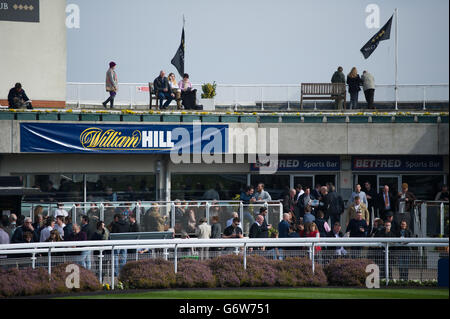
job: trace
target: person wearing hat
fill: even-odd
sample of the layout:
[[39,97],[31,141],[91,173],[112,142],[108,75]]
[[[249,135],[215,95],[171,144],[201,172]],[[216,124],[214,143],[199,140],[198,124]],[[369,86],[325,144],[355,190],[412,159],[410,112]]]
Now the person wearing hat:
[[107,103],[110,102],[110,108],[112,109],[114,105],[114,100],[117,93],[118,87],[118,79],[115,70],[116,63],[114,62],[110,62],[109,64],[109,68],[106,74],[106,83],[105,81],[106,90],[110,95],[108,99],[102,103],[105,108],[107,108]]
[[412,213],[414,206],[414,202],[416,198],[414,194],[408,190],[408,184],[403,182],[402,187],[402,191],[398,193],[396,204],[396,209],[397,215],[396,213],[395,219],[398,225],[401,220],[406,220],[407,224],[411,226],[411,231],[413,231]]

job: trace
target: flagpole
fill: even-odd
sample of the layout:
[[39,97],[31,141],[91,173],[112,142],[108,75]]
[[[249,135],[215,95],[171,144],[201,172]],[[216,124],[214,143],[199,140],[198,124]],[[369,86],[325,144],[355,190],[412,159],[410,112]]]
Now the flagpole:
[[395,110],[398,110],[398,10],[399,9],[395,8]]

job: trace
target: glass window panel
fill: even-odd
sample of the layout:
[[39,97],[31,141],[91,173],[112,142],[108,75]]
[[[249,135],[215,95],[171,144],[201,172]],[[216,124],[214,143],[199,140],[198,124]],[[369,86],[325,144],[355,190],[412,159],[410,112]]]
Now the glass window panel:
[[247,177],[246,175],[224,174],[173,174],[171,177],[171,196],[172,200],[178,199],[181,200],[230,200],[240,193],[246,184]]
[[283,199],[285,195],[289,194],[290,179],[290,175],[251,175],[251,183],[256,189],[257,183],[264,183],[265,187],[264,188],[271,196],[272,200],[278,200]]
[[25,196],[24,201],[29,201],[50,202],[61,201],[66,202],[79,201],[83,201],[83,174],[63,173],[65,174],[22,174],[25,186],[41,189],[42,194]]
[[434,200],[436,195],[440,190],[441,185],[442,185],[444,180],[442,175],[402,175],[402,183],[407,183],[408,185],[409,191],[413,193],[418,199],[423,200]]

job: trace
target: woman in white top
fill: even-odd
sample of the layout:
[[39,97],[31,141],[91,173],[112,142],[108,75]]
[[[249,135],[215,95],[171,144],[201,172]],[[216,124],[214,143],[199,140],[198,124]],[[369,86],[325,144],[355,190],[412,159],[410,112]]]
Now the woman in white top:
[[172,92],[172,96],[176,99],[177,105],[177,109],[182,109],[181,100],[181,90],[178,85],[176,81],[174,73],[170,73],[168,77],[169,86],[170,86]]

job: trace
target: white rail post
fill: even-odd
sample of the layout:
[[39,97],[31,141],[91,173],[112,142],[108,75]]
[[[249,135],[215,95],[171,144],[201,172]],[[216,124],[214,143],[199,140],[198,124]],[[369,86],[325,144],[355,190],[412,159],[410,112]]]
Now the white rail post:
[[422,233],[422,237],[426,237],[427,235],[427,205],[424,201],[421,206],[421,223]]
[[386,286],[388,286],[389,280],[389,245],[387,242],[385,245],[385,272],[386,282]]
[[104,221],[104,204],[102,203],[100,203],[100,220],[103,221]]
[[76,218],[76,206],[74,203],[72,206],[72,223],[75,224],[77,223]]
[[175,204],[174,202],[171,202],[171,228],[175,229],[175,208],[176,210]]
[[210,210],[211,204],[208,200],[208,202],[206,202],[206,215],[207,223],[210,224]]
[[36,259],[36,253],[33,253],[31,258],[32,262],[32,269],[35,269]]
[[49,247],[48,250],[48,274],[51,275],[51,247]]
[[264,87],[261,87],[261,111],[264,111]]
[[103,278],[102,270],[103,272],[103,250],[99,250],[99,280],[101,284],[103,279],[102,276]]
[[167,262],[168,258],[168,254],[169,256],[168,249],[166,248],[164,248],[164,254],[163,252],[164,258]]
[[444,234],[444,217],[445,213],[444,208],[444,203],[441,203],[440,206],[440,234],[443,238]]
[[177,248],[178,244],[175,244],[174,251],[174,271],[176,275],[177,272]]
[[136,207],[136,221],[138,224],[139,225],[140,225],[140,221],[141,209],[141,203],[139,202],[137,202]]
[[244,269],[245,271],[247,268],[247,245],[248,244],[244,243],[243,257]]
[[77,108],[80,108],[81,104],[81,98],[80,96],[81,86],[79,83],[77,86]]
[[424,85],[423,90],[423,110],[426,110],[426,88]]
[[287,111],[290,111],[289,95],[289,86],[287,86]]
[[129,88],[130,88],[130,109],[133,109],[133,87],[131,84]]
[[315,269],[315,251],[314,253],[315,247],[315,243],[312,243],[311,248],[311,253],[312,259],[311,257],[312,265],[312,271],[314,275]]
[[115,258],[114,253],[115,255],[114,246],[112,246],[111,251],[111,289],[114,290],[115,284],[115,264]]

